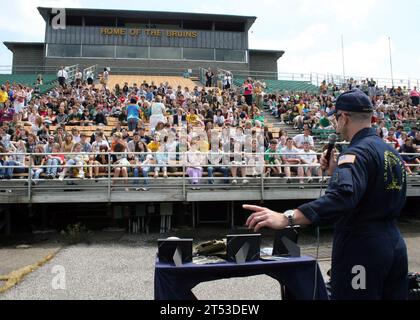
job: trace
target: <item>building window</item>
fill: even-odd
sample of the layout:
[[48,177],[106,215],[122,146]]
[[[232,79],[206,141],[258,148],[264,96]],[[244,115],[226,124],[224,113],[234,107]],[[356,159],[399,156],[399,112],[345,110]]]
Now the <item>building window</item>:
[[160,47],[151,47],[150,50],[150,59],[160,59],[177,60],[181,60],[182,58],[182,52],[181,48]]
[[216,49],[216,60],[218,61],[237,62],[241,62],[245,63],[246,61],[246,51],[244,50],[226,50]]
[[66,45],[48,44],[47,56],[50,57],[80,57],[80,52],[81,46],[79,45]]
[[115,56],[115,46],[95,45],[83,45],[82,50],[82,56],[85,57],[106,58],[114,58]]
[[214,61],[214,49],[210,49],[190,48],[184,48],[183,52],[184,54],[184,59],[187,60],[201,60]]
[[124,46],[117,46],[116,51],[116,57],[119,58],[140,59],[147,59],[148,57],[148,47],[144,47]]

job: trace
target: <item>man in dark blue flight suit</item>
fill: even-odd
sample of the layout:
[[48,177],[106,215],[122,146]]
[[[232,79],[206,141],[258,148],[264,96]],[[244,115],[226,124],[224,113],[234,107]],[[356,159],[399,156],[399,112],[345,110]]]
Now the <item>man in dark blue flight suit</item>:
[[280,229],[295,225],[319,225],[335,222],[335,229],[332,258],[332,298],[340,300],[354,299],[373,300],[387,299],[406,300],[408,292],[408,266],[406,246],[397,226],[396,221],[406,201],[406,175],[402,159],[398,153],[381,139],[370,126],[373,109],[371,100],[361,91],[356,89],[342,94],[336,101],[337,132],[347,141],[351,141],[350,146],[338,159],[332,156],[329,163],[324,155],[321,159],[321,165],[332,177],[325,196],[282,214],[261,207],[245,205],[244,208],[254,212],[247,221],[247,225],[256,231],[265,227]]

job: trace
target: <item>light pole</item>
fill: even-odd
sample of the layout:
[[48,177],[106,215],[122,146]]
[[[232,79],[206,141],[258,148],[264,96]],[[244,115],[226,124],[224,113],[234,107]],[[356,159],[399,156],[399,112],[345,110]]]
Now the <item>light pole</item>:
[[392,87],[394,87],[394,82],[393,69],[392,56],[391,43],[391,39],[392,38],[388,37],[389,43],[389,49],[390,63],[391,77],[392,83]]
[[344,83],[346,79],[345,78],[345,64],[344,47],[344,37],[342,33],[341,37],[342,53],[342,60],[343,76],[343,81]]

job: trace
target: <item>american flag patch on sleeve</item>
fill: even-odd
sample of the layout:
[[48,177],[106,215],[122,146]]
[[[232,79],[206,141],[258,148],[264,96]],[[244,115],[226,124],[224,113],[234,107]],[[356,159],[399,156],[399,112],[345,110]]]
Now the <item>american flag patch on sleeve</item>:
[[349,155],[344,155],[339,158],[338,162],[338,166],[345,164],[354,164],[356,159],[356,157],[355,155],[351,155],[347,154]]

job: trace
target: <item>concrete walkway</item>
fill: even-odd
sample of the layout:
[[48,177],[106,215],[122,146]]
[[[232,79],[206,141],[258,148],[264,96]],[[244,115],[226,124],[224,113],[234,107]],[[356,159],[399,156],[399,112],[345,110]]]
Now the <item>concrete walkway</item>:
[[[133,236],[120,234],[118,239],[114,237],[104,237],[91,245],[79,245],[62,248],[51,261],[29,275],[17,286],[0,295],[0,300],[32,299],[39,300],[71,300],[76,299],[89,300],[93,299],[116,300],[122,299],[133,300],[153,300],[154,267],[156,251],[156,241],[159,235],[148,235]],[[275,300],[280,299],[278,282],[266,276],[224,280],[200,284],[194,290],[195,295],[200,299],[223,300]],[[45,256],[57,250],[57,246],[23,249],[0,249],[0,269],[3,273],[7,273],[14,269],[32,263]],[[409,251],[409,261],[410,271],[420,271],[420,225],[417,221],[402,225],[403,230]],[[326,280],[326,273],[330,267],[331,242],[331,235],[325,234],[321,236],[322,243],[320,249],[320,267]],[[66,286],[65,290],[54,290],[53,282],[56,275],[52,272],[58,267],[65,271]],[[315,255],[316,249],[312,241],[304,238],[303,254]],[[218,238],[214,231],[197,231],[204,239]],[[264,245],[269,245],[270,240],[265,240]],[[221,230],[220,235],[227,234]]]

